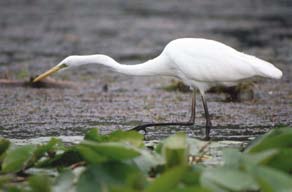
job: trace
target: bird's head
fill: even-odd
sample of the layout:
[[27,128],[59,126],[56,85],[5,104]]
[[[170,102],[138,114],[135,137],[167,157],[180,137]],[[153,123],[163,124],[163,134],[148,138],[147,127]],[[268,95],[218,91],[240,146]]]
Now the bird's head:
[[71,56],[67,57],[58,64],[45,72],[36,77],[33,81],[34,83],[39,81],[43,79],[52,74],[65,69],[76,66],[78,64],[74,61],[76,61],[76,58],[73,58],[76,56]]

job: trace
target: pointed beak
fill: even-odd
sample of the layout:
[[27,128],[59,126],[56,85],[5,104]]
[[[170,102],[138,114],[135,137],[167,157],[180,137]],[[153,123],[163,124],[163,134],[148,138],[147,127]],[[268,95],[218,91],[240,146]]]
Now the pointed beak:
[[60,66],[56,66],[47,71],[43,73],[34,79],[33,82],[34,83],[41,80],[42,79],[43,79],[48,76],[60,70],[61,69],[63,68]]

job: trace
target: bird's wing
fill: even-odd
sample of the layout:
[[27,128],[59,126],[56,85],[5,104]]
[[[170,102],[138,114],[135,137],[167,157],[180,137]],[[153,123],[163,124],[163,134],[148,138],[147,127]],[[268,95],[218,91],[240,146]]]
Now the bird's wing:
[[256,75],[256,71],[252,65],[243,59],[244,54],[239,52],[234,49],[223,44],[215,41],[206,40],[204,41],[199,41],[175,42],[171,44],[166,47],[165,51],[168,56],[172,61],[173,68],[176,69],[178,74],[183,74],[185,78],[192,80],[206,82],[232,82],[247,78]]

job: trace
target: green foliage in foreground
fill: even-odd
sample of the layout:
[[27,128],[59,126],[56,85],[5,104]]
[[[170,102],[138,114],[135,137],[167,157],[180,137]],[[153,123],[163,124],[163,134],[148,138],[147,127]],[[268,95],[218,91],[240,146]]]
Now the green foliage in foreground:
[[81,143],[70,146],[64,146],[60,140],[52,138],[47,144],[18,146],[4,139],[0,139],[0,160],[1,164],[0,187],[1,191],[19,192],[23,191],[48,192],[52,191],[63,192],[77,191],[84,192],[154,192],[201,192],[252,191],[277,192],[292,191],[292,128],[278,128],[256,139],[242,153],[235,149],[228,149],[223,152],[224,164],[216,167],[207,167],[202,164],[205,157],[204,149],[208,149],[208,143],[188,138],[184,134],[179,133],[168,138],[157,145],[151,150],[144,146],[143,136],[136,132],[128,132],[116,131],[108,135],[100,135],[97,129],[90,129]]

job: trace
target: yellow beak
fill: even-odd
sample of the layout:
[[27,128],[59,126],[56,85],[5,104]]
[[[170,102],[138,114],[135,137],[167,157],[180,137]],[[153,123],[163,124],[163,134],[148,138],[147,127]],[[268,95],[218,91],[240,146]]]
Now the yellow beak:
[[42,79],[43,79],[48,76],[58,71],[63,67],[60,66],[56,66],[47,71],[43,73],[34,79],[33,82],[34,83],[41,80]]

